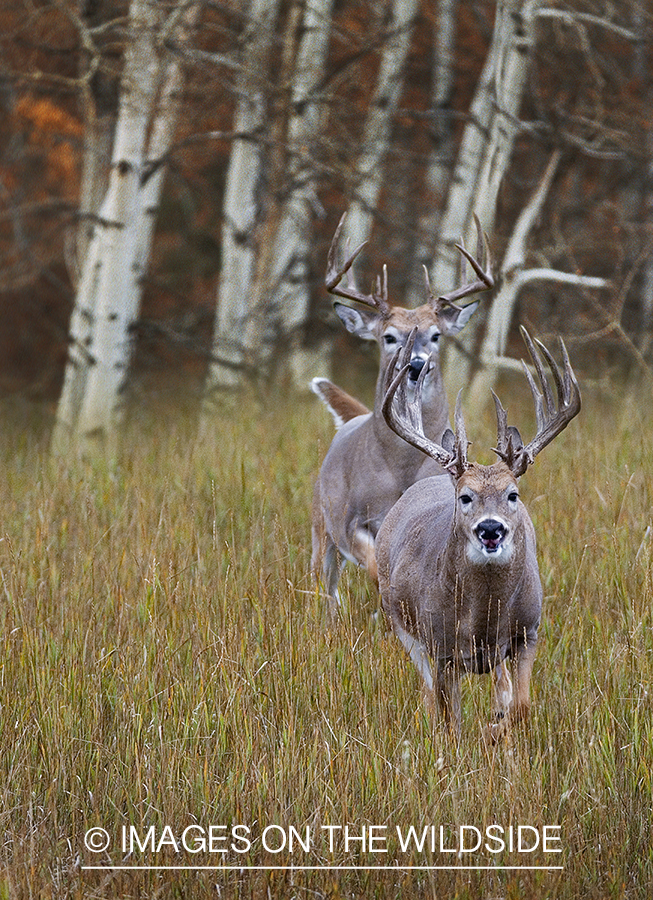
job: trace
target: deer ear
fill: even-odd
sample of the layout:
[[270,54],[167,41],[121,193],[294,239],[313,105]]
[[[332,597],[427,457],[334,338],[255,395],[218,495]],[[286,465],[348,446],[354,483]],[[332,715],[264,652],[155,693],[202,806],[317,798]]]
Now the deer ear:
[[450,335],[456,334],[462,330],[478,307],[480,302],[479,300],[460,308],[453,305],[446,306],[438,311],[438,318],[441,323],[443,333]]
[[339,302],[334,302],[334,310],[344,325],[347,331],[364,340],[376,340],[376,336],[372,330],[379,317],[378,313],[371,311],[364,311],[355,309]]
[[518,429],[513,426],[508,426],[507,431],[507,437],[514,453],[517,453],[523,450],[523,440]]
[[454,454],[455,442],[455,437],[453,432],[449,427],[444,432],[440,444],[444,450],[452,455]]

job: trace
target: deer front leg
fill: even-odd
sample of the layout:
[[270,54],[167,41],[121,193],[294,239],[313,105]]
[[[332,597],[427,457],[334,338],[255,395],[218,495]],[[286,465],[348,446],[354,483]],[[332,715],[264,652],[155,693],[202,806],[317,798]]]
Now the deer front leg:
[[392,621],[393,630],[408,653],[422,679],[426,697],[426,704],[430,714],[435,714],[437,708],[455,737],[460,736],[461,724],[461,699],[459,674],[451,665],[442,671],[433,670],[432,662],[425,645],[410,633],[393,616]]
[[511,705],[513,698],[513,685],[505,658],[492,672],[493,684],[493,714],[492,721],[488,724],[487,729],[490,739],[494,742],[498,741],[505,732],[509,718]]
[[454,737],[459,738],[461,731],[461,698],[460,675],[454,666],[449,665],[436,673],[435,691],[443,717]]
[[493,742],[498,741],[505,733],[508,726],[527,717],[530,707],[529,686],[535,655],[535,643],[531,641],[529,645],[522,647],[514,659],[512,667],[515,684],[515,689],[504,659],[493,671],[494,685],[494,720],[488,726],[488,733]]
[[511,702],[513,698],[513,685],[505,659],[493,670],[494,692],[494,700],[493,715],[496,720],[500,720],[504,718],[508,715]]
[[434,689],[434,681],[430,658],[425,646],[416,638],[411,634],[393,617],[392,622],[393,630],[408,653],[423,680],[425,688],[431,693]]
[[528,644],[524,644],[515,656],[513,663],[513,674],[515,682],[515,688],[513,698],[509,709],[510,721],[519,721],[527,718],[530,708],[530,682],[536,651],[536,642],[532,639]]
[[332,614],[336,615],[337,611],[341,604],[338,588],[341,573],[344,566],[344,560],[333,542],[327,539],[327,545],[322,560],[321,574],[322,584],[330,600],[331,610]]

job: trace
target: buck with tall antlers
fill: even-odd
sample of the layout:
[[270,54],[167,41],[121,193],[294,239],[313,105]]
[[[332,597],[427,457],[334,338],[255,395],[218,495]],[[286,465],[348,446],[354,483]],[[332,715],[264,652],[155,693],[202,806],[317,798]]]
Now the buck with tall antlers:
[[[536,346],[522,329],[541,387],[524,365],[536,407],[537,434],[526,446],[516,428],[507,425],[507,414],[495,394],[498,461],[489,466],[467,461],[468,444],[459,399],[455,411],[455,435],[449,428],[438,443],[426,436],[422,418],[422,387],[427,373],[423,370],[414,389],[408,385],[410,340],[399,357],[399,373],[388,372],[383,412],[391,429],[449,472],[450,478],[428,478],[409,488],[387,515],[377,537],[376,550],[382,604],[394,630],[454,730],[460,729],[460,677],[466,673],[495,673],[495,721],[491,728],[498,734],[507,722],[525,717],[530,706],[529,687],[540,620],[542,596],[533,523],[519,497],[518,481],[537,456],[580,412],[580,391],[561,339],[562,371],[544,345]],[[555,399],[541,361],[545,357],[557,391]],[[515,690],[506,665],[506,658],[512,661]]]
[[[328,256],[326,286],[330,293],[361,305],[359,309],[337,302],[333,306],[348,331],[364,339],[377,341],[381,355],[374,408],[372,412],[324,379],[314,379],[313,387],[330,409],[339,428],[323,462],[314,490],[312,532],[312,567],[329,596],[338,601],[337,587],[343,564],[348,560],[365,567],[373,579],[377,579],[374,545],[377,532],[386,514],[405,490],[417,480],[442,471],[439,465],[396,436],[383,419],[382,408],[386,375],[397,350],[403,347],[414,330],[408,367],[408,392],[413,391],[427,359],[437,359],[439,336],[455,334],[463,328],[478,305],[478,301],[461,308],[453,302],[493,286],[489,249],[477,219],[479,261],[460,243],[457,247],[461,254],[460,286],[439,296],[434,294],[426,276],[427,302],[419,308],[408,309],[393,305],[388,301],[387,268],[371,294],[360,293],[351,283],[349,270],[365,244],[360,245],[340,266],[337,262],[337,246],[344,222],[343,216],[335,233]],[[421,397],[425,432],[432,440],[438,440],[448,424],[448,406],[439,366],[434,364],[428,367],[421,382]],[[476,277],[467,281],[466,262],[471,264]]]

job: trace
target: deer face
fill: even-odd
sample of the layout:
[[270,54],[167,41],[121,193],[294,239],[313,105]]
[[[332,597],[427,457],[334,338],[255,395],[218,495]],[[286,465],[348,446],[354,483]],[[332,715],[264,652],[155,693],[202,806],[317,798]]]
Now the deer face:
[[510,562],[515,546],[515,538],[523,518],[524,507],[521,503],[516,478],[504,463],[499,462],[491,466],[471,464],[456,482],[456,495],[455,528],[465,537],[465,551],[467,560],[474,565],[505,565]]
[[417,329],[410,357],[409,382],[415,383],[428,358],[438,359],[440,336],[456,334],[465,326],[478,305],[478,300],[462,308],[447,306],[436,309],[430,302],[416,309],[408,309],[401,307],[391,307],[386,313],[368,309],[358,309],[336,302],[334,306],[335,311],[349,332],[364,340],[375,340],[379,346],[381,354],[381,367],[384,372],[397,351],[403,348],[413,329]]
[[[389,362],[396,352],[404,347],[412,330],[415,334],[410,356],[408,383],[413,388],[429,356],[437,357],[438,343],[441,334],[455,334],[463,328],[477,307],[478,301],[463,307],[456,306],[453,302],[494,286],[487,236],[483,234],[478,218],[474,217],[478,236],[477,256],[482,257],[481,262],[467,251],[462,241],[455,245],[461,254],[460,286],[437,296],[432,290],[426,265],[424,269],[427,303],[415,310],[393,306],[388,299],[387,267],[383,266],[383,277],[377,278],[376,287],[368,294],[360,292],[350,281],[351,266],[367,242],[358,246],[341,265],[337,261],[337,246],[345,221],[344,213],[333,237],[328,256],[325,282],[328,292],[362,305],[360,309],[334,302],[334,308],[347,330],[365,340],[375,340],[381,348],[381,385]],[[476,278],[467,281],[467,263],[473,268]]]

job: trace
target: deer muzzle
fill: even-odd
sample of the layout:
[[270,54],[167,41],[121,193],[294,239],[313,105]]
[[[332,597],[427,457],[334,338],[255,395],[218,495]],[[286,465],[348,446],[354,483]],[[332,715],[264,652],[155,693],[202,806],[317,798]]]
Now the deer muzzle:
[[419,375],[427,361],[427,357],[418,356],[416,355],[411,358],[408,373],[409,379],[413,382],[417,382]]
[[508,533],[508,529],[505,523],[498,519],[490,518],[486,518],[477,523],[474,529],[474,532],[480,543],[484,551],[488,554],[494,554],[500,552],[504,541]]

